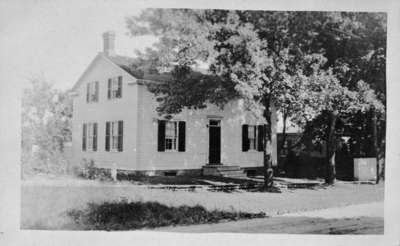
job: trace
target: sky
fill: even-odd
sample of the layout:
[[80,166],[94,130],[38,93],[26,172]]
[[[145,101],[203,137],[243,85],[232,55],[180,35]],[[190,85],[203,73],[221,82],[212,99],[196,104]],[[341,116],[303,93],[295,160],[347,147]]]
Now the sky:
[[[168,0],[157,1],[153,0],[71,0],[67,1],[59,0],[0,0],[0,80],[10,82],[12,86],[18,85],[23,87],[27,85],[29,80],[36,77],[41,77],[54,84],[55,87],[63,90],[71,88],[98,52],[102,52],[102,32],[113,29],[116,33],[116,52],[120,55],[133,56],[135,49],[142,50],[154,42],[154,37],[128,37],[124,19],[128,16],[137,15],[146,7],[186,7],[203,8],[207,7],[226,8],[244,8],[255,9],[259,8],[280,9],[296,8],[296,5],[289,5],[281,1],[254,0],[250,1],[242,0],[229,0],[225,1],[203,0],[190,1]],[[301,8],[313,9],[330,8],[335,8],[333,2],[321,2],[309,0],[301,3]],[[356,0],[345,0],[348,8],[360,7]],[[368,6],[371,1],[367,1],[362,7]]]
[[[179,7],[206,8],[204,7],[251,9],[263,8],[273,9],[272,5],[265,0],[256,1],[234,0],[221,1],[207,0],[186,1],[172,0],[153,1],[139,0],[71,0],[67,1],[59,0],[0,0],[0,80],[6,87],[0,90],[0,97],[8,102],[10,88],[19,90],[29,85],[29,81],[34,78],[43,78],[57,89],[64,90],[71,89],[76,82],[97,54],[102,51],[103,46],[102,33],[109,30],[115,31],[116,35],[115,45],[116,53],[120,55],[133,56],[136,49],[141,50],[152,45],[155,40],[155,37],[129,37],[125,21],[126,17],[137,15],[144,9],[148,7]],[[321,9],[316,2],[311,0],[303,3],[301,7],[310,9],[314,8]],[[295,8],[297,6],[283,4],[274,8],[281,9]],[[349,1],[348,8],[359,6]],[[325,2],[323,8],[327,8],[329,4]]]
[[[116,33],[116,52],[120,55],[133,56],[135,49],[143,50],[146,46],[150,46],[155,41],[155,37],[131,37],[127,34],[128,30],[125,24],[126,16],[138,15],[143,8],[138,8],[136,2],[126,2],[96,1],[71,2],[67,1],[30,1],[0,2],[0,36],[2,40],[0,48],[0,71],[7,81],[11,81],[25,87],[30,79],[40,77],[45,79],[59,89],[63,90],[71,88],[92,60],[103,49],[102,33],[113,29]],[[11,73],[8,71],[16,71]]]

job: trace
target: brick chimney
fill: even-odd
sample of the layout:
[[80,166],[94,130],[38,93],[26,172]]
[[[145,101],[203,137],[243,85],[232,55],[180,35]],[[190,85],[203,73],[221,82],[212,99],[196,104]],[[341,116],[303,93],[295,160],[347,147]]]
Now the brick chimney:
[[114,56],[116,55],[115,50],[115,32],[113,31],[108,31],[103,33],[103,53],[108,56]]

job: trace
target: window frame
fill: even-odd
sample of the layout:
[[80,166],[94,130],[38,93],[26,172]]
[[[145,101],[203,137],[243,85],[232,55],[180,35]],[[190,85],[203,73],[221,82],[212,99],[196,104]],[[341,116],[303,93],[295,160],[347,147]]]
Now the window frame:
[[[169,120],[165,121],[165,143],[165,152],[178,152],[179,150],[179,121],[172,120]],[[168,125],[172,125],[171,124],[175,125],[173,126],[174,136],[172,136],[172,138],[167,134],[168,130]],[[168,144],[168,140],[171,140],[171,147],[173,148],[167,148]]]
[[93,82],[88,82],[87,85],[87,103],[94,103],[99,101],[99,93],[96,89],[98,82],[99,81],[91,81]]
[[86,145],[88,150],[91,151],[95,151],[93,150],[94,136],[94,124],[92,123],[87,123],[87,129],[86,127],[87,133],[87,138],[86,142],[87,141]]
[[[118,147],[119,145],[119,134],[118,136],[119,128],[119,121],[109,121],[110,123],[110,127],[109,142],[110,146],[109,147],[109,151],[112,152],[120,152]],[[115,133],[114,131],[115,129]]]
[[[250,152],[257,151],[258,153],[258,125],[248,125],[248,137],[249,147],[248,151],[252,151]],[[250,138],[250,129],[254,130],[253,131],[253,138]]]
[[[109,92],[108,99],[111,100],[122,98],[122,76],[115,76],[117,77],[112,77],[108,79],[108,90]],[[120,82],[121,79],[121,84]]]
[[242,124],[242,152],[263,152],[265,145],[264,147],[265,142],[264,137],[266,124],[251,124],[253,125],[246,124]]
[[[84,123],[84,124],[86,128],[85,136],[83,141],[85,141],[85,152],[96,152],[98,148],[94,149],[95,141],[96,140],[97,142],[98,137],[96,136],[98,133],[98,129],[96,129],[96,135],[95,132],[95,126],[94,128],[95,124],[97,128],[98,124],[95,122],[86,122],[88,123]],[[97,143],[96,141],[96,145],[97,147]]]
[[114,153],[119,152],[123,152],[123,147],[124,125],[124,121],[122,120],[114,120],[110,121],[106,121],[105,124],[105,151],[108,152]]

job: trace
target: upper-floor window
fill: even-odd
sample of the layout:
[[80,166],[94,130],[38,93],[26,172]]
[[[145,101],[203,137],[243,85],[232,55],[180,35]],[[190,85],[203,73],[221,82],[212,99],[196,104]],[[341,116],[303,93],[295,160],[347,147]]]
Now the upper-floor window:
[[264,132],[265,126],[263,125],[246,125],[246,124],[242,126],[242,150],[245,151],[253,150],[258,151],[263,151],[264,143]]
[[108,81],[108,99],[121,98],[122,96],[122,76],[118,76],[118,77],[109,78]]
[[85,151],[89,150],[90,151],[97,151],[97,123],[84,123],[83,126],[82,145],[82,150]]
[[91,82],[87,83],[86,94],[86,100],[88,103],[91,102],[98,102],[99,96],[99,82],[97,81],[93,81],[95,82]]
[[185,141],[186,123],[183,121],[174,121],[158,120],[158,151],[161,152],[170,151],[174,151],[185,152]]
[[116,151],[120,152],[123,151],[123,121],[113,121],[111,122],[106,122],[106,132],[105,147],[106,151]]

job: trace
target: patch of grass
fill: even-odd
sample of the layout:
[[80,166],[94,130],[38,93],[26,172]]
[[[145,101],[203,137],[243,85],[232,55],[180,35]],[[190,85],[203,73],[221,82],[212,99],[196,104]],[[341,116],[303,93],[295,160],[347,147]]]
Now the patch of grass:
[[216,223],[222,221],[230,221],[242,219],[262,218],[266,217],[265,213],[256,213],[234,212],[222,211],[218,210],[208,211],[202,206],[199,205],[191,207],[185,205],[177,207],[166,206],[157,202],[135,202],[120,201],[116,202],[106,202],[101,204],[89,203],[85,209],[81,210],[74,209],[67,212],[67,214],[74,222],[77,228],[85,230],[131,230],[145,228],[152,228],[166,226],[186,225],[210,223]]

